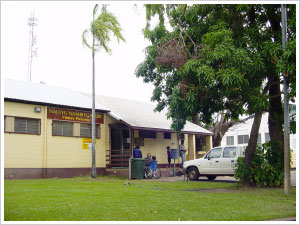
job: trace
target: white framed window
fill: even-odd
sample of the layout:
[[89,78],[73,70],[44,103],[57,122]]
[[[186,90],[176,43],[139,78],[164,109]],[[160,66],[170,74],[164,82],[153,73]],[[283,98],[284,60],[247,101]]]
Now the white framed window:
[[227,136],[226,139],[226,144],[227,146],[232,145],[234,145],[234,136]]
[[270,137],[269,133],[265,133],[265,143],[270,141]]
[[249,139],[249,135],[248,134],[246,135],[238,135],[238,144],[248,144]]

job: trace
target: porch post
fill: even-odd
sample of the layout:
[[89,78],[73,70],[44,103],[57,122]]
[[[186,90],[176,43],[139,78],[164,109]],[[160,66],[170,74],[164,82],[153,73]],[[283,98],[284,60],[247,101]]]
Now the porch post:
[[188,134],[188,160],[191,160],[196,159],[196,148],[195,135],[193,134]]
[[213,145],[212,144],[212,136],[210,135],[205,137],[206,145],[206,152],[208,152],[211,148],[212,150]]

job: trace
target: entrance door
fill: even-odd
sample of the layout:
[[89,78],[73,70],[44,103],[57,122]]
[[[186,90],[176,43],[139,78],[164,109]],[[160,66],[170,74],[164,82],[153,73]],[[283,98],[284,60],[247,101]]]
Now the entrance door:
[[110,157],[110,161],[111,167],[128,167],[129,163],[128,161],[130,156],[130,141],[129,130],[126,126],[126,128],[111,128],[111,144]]

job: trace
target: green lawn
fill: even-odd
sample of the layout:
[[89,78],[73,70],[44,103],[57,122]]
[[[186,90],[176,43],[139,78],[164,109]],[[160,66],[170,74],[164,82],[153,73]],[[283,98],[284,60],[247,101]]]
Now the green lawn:
[[[62,179],[16,180],[5,180],[4,199],[4,221],[11,221],[179,221],[244,221],[267,220],[277,218],[296,216],[296,190],[292,187],[290,195],[285,195],[282,189],[272,189],[242,188],[238,189],[236,184],[232,183],[200,182],[165,182],[146,180],[132,180],[130,185],[125,185],[127,180],[108,178],[100,178],[94,179],[83,177],[84,178]],[[198,189],[227,189],[213,192],[203,192]]]

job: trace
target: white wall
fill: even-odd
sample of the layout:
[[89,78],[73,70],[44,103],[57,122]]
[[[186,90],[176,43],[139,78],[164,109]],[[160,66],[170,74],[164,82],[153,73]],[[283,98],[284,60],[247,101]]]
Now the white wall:
[[[244,135],[248,134],[250,139],[250,134],[254,118],[248,120],[244,123],[239,124],[232,127],[226,132],[221,142],[221,146],[227,146],[226,140],[227,136],[234,136],[234,145],[240,146],[244,146],[248,144],[238,144],[238,135]],[[260,127],[259,132],[261,135],[261,140],[262,144],[266,142],[265,137],[265,133],[269,133],[268,124],[268,113],[264,113],[262,117],[262,119]],[[294,152],[296,149],[296,135],[294,134],[290,136],[290,147]]]

